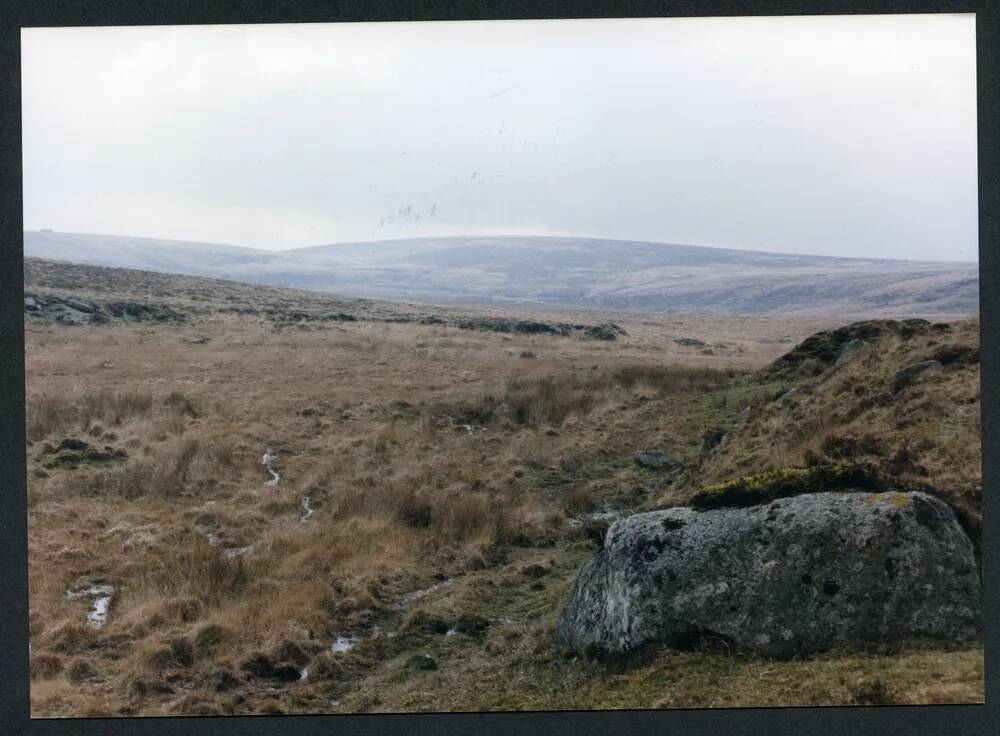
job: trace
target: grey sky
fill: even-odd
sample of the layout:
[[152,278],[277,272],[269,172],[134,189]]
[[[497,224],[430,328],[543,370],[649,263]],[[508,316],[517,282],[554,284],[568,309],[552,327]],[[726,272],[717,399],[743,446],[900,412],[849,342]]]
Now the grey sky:
[[579,235],[824,254],[977,261],[975,27],[972,15],[210,26],[23,30],[24,226],[282,248],[346,241],[454,234]]

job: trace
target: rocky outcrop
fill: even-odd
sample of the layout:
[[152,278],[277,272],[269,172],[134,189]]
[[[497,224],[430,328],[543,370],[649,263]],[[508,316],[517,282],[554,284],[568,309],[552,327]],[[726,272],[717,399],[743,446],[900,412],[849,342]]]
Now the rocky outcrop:
[[24,300],[24,311],[32,317],[49,319],[64,324],[104,324],[116,319],[131,322],[181,322],[187,319],[185,315],[165,305],[154,305],[129,302],[111,302],[103,305],[83,301],[72,298],[49,295],[44,297],[37,295],[25,295]]
[[816,375],[836,364],[848,348],[848,357],[862,348],[867,344],[886,334],[895,334],[904,339],[928,333],[932,328],[931,323],[922,319],[900,320],[872,320],[854,323],[831,331],[821,331],[810,336],[769,366],[758,372],[758,376],[771,380],[782,379],[786,380]]
[[823,493],[794,496],[755,506],[697,511],[691,508],[676,508],[639,514],[617,521],[608,531],[602,551],[581,569],[558,625],[558,640],[565,646],[607,655],[626,655],[653,641],[688,647],[706,636],[766,656],[784,657],[821,651],[839,642],[874,643],[923,637],[957,642],[975,637],[980,629],[981,584],[972,545],[947,503],[923,493]]
[[583,336],[589,339],[608,341],[616,341],[618,337],[627,335],[626,331],[618,325],[612,322],[583,327]]

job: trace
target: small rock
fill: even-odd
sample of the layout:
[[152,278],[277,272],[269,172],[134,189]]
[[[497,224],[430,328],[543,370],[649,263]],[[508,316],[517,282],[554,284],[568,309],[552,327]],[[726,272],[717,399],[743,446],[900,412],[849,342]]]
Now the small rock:
[[83,312],[88,314],[92,314],[96,311],[93,305],[74,299],[66,299],[66,305],[78,311]]
[[861,339],[851,339],[843,345],[834,366],[838,366],[848,361],[866,347],[868,343]]
[[894,379],[893,392],[897,393],[913,383],[918,377],[928,372],[935,372],[941,370],[943,366],[938,360],[927,360],[906,367],[897,372]]
[[668,457],[665,452],[657,451],[638,451],[633,454],[633,459],[636,465],[647,469],[656,470],[663,469],[671,465]]

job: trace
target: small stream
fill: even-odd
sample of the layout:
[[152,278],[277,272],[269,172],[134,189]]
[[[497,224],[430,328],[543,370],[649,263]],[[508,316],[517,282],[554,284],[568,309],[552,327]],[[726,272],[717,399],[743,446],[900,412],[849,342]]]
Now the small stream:
[[304,522],[308,520],[313,514],[315,510],[311,505],[312,500],[310,496],[303,496],[301,502],[301,506],[304,512],[299,521]]
[[273,453],[269,447],[265,452],[262,458],[262,464],[271,476],[271,479],[264,484],[269,487],[273,487],[276,486],[280,479],[280,475],[273,469],[273,462],[277,459],[277,455]]
[[[342,633],[331,643],[330,650],[334,653],[346,653],[351,651],[365,638],[373,641],[384,635],[388,637],[395,637],[395,631],[385,632],[379,624],[375,624],[367,636],[363,637],[348,633]],[[399,611],[404,609],[410,604],[434,592],[450,585],[454,582],[454,578],[447,578],[427,587],[413,591],[403,596],[390,607],[394,610]],[[306,679],[308,675],[308,668],[304,668],[300,673],[300,679]],[[453,636],[459,632],[453,628],[448,631],[446,635]]]

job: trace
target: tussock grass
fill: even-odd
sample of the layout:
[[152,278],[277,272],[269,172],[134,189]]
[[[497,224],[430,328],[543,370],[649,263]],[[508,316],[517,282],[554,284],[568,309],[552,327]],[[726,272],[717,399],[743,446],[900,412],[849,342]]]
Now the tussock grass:
[[153,456],[135,458],[122,465],[80,478],[70,477],[63,482],[66,494],[109,498],[136,499],[141,497],[176,498],[213,482],[217,474],[232,468],[235,463],[235,452],[227,445],[207,445],[194,438],[176,437]]
[[37,441],[61,432],[87,432],[96,421],[111,426],[119,426],[128,419],[149,416],[153,406],[153,394],[146,392],[128,392],[116,393],[109,390],[94,391],[73,397],[45,394],[34,394],[29,396],[27,404],[27,433],[29,441]]

